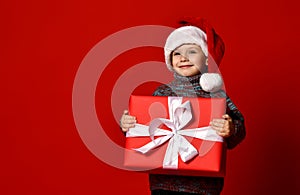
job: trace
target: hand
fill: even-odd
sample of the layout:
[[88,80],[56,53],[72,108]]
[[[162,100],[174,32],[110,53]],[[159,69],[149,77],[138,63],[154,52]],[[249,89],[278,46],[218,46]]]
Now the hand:
[[129,115],[129,114],[128,110],[124,110],[123,113],[123,114],[120,121],[120,126],[123,132],[126,132],[130,129],[128,128],[133,128],[135,125],[136,121],[136,117]]
[[222,116],[222,119],[213,119],[210,123],[211,127],[218,132],[217,133],[217,134],[225,138],[231,136],[233,132],[234,128],[233,123],[231,117],[227,114],[226,114]]

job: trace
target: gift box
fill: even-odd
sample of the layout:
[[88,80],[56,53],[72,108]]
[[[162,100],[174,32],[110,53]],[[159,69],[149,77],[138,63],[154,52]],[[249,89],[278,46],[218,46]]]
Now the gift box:
[[209,125],[210,121],[215,118],[221,118],[225,111],[227,101],[223,98],[197,98],[175,97],[145,96],[131,95],[129,103],[129,113],[137,118],[137,125],[126,133],[126,137],[124,159],[124,166],[132,170],[142,171],[154,174],[169,174],[199,176],[209,176],[222,177],[225,175],[226,149],[223,142],[223,138],[217,135],[215,131]]

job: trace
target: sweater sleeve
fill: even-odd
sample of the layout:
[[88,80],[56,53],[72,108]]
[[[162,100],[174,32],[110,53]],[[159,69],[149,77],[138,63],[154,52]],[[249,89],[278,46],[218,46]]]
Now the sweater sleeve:
[[174,92],[172,90],[169,86],[164,84],[164,85],[159,86],[153,93],[152,95],[155,96],[174,96]]
[[232,149],[242,142],[246,135],[245,125],[244,122],[244,118],[242,114],[233,103],[229,97],[227,95],[226,99],[227,105],[227,110],[226,112],[232,119],[234,127],[234,131],[232,135],[230,137],[226,138],[225,139],[227,146],[228,149]]

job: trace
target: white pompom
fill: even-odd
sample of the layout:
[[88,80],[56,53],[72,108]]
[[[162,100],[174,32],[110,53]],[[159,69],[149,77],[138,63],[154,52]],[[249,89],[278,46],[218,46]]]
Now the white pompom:
[[200,85],[204,91],[211,92],[215,92],[221,89],[223,84],[223,80],[219,73],[203,73],[200,79]]

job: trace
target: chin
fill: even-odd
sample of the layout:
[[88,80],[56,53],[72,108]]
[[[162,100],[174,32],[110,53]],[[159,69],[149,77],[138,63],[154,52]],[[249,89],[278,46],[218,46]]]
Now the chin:
[[183,69],[176,70],[175,68],[175,70],[179,75],[187,77],[194,76],[200,74],[200,71],[196,70],[190,70],[192,69],[188,70],[189,69],[185,70],[181,70]]
[[193,76],[194,76],[200,73],[201,72],[184,72],[180,75],[188,77]]
[[189,77],[197,75],[198,74],[193,74],[183,73],[179,75],[187,77]]

